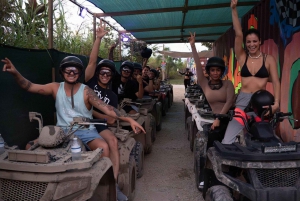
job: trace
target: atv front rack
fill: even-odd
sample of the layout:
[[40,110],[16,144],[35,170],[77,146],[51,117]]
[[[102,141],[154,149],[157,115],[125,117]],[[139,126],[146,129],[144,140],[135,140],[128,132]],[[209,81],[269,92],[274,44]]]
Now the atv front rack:
[[216,150],[223,158],[231,160],[244,161],[258,161],[256,162],[263,161],[285,161],[296,160],[300,160],[300,148],[299,144],[295,145],[297,146],[297,151],[292,152],[276,153],[263,153],[262,150],[254,147],[246,147],[242,146],[238,143],[234,143],[229,145],[223,144],[215,140],[214,145],[214,146]]

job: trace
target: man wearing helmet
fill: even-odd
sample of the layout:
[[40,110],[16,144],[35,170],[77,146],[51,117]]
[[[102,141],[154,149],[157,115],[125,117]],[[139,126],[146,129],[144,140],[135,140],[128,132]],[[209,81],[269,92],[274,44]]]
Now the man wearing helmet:
[[[97,59],[100,45],[102,37],[107,33],[104,26],[100,26],[96,31],[96,39],[93,46],[90,56],[89,62],[87,67],[85,71],[85,81],[88,86],[96,93],[100,100],[101,100],[107,104],[112,106],[117,109],[118,106],[118,98],[116,94],[110,89],[111,82],[116,72],[115,66],[114,62],[108,59],[102,59],[97,65]],[[105,140],[103,143],[105,145],[104,152],[106,156],[110,158],[113,164],[113,169],[116,182],[118,177],[119,171],[120,159],[118,147],[118,141],[114,134],[109,130],[107,126],[99,125],[95,125],[97,131],[101,137]],[[94,107],[93,117],[100,119],[107,119],[107,124],[113,124],[115,121],[115,119],[105,114],[101,111]],[[127,200],[127,198],[120,190],[116,183],[117,189],[117,197],[119,201]],[[110,49],[112,49],[116,46],[114,46]]]
[[[135,100],[138,98],[142,98],[141,94],[134,83],[131,79],[132,76],[134,71],[134,65],[132,62],[128,61],[124,61],[121,65],[120,70],[120,75],[115,76],[113,81],[112,88],[112,89],[118,96],[119,103],[125,98],[132,99],[130,100]],[[137,112],[135,106],[125,106],[123,109],[128,113],[133,114]]]
[[186,67],[185,72],[181,73],[182,72],[178,72],[179,74],[184,75],[184,80],[185,90],[189,85],[190,87],[191,77],[194,75],[191,71],[190,73],[190,69],[188,68],[187,68]]
[[[95,107],[111,117],[129,122],[134,132],[138,132],[139,129],[145,132],[142,126],[132,119],[131,118],[122,116],[120,112],[112,106],[108,105],[98,98],[94,91],[84,84],[78,82],[79,79],[83,72],[83,64],[79,58],[74,56],[68,56],[61,61],[60,68],[60,73],[65,81],[60,83],[54,82],[43,85],[32,83],[21,75],[14,66],[12,62],[7,58],[3,59],[4,64],[3,71],[12,74],[19,86],[29,92],[44,95],[52,95],[55,100],[55,104],[57,115],[57,126],[67,129],[73,120],[73,117],[84,116],[82,117],[92,118],[93,107]],[[75,135],[81,139],[83,143],[89,147],[92,151],[98,148],[103,148],[105,142],[98,133],[94,126],[91,125],[89,128],[80,129],[75,132]]]

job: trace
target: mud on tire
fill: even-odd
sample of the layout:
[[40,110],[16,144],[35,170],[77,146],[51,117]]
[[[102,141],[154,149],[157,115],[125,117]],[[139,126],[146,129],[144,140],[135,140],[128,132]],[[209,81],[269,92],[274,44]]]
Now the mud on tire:
[[208,190],[205,197],[205,201],[233,201],[233,199],[231,195],[230,190],[225,186],[219,185],[215,185],[217,186],[213,186],[210,188]]
[[137,141],[135,144],[135,145],[131,151],[130,156],[133,156],[135,160],[136,164],[136,165],[137,178],[141,178],[143,176],[144,166],[144,149],[142,143]]
[[[133,156],[130,156],[129,161],[129,180],[130,186],[129,184],[129,189],[127,189],[127,193],[124,194],[128,194],[127,195],[128,199],[129,200],[133,200],[135,196],[136,184],[136,167],[135,160]],[[123,194],[124,192],[123,190]]]
[[189,130],[190,125],[194,122],[192,122],[192,118],[190,115],[188,118],[187,116],[186,123],[186,128],[185,132],[187,136],[187,139],[190,140],[190,128]]

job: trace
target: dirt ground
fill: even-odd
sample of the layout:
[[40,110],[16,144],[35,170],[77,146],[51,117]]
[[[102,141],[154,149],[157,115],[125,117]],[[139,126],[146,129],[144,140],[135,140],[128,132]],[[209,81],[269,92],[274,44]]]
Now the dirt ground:
[[154,144],[152,153],[145,156],[144,171],[143,177],[137,180],[136,189],[136,195],[134,201],[203,201],[202,194],[196,189],[193,168],[193,154],[190,150],[188,141],[185,134],[184,123],[184,113],[182,100],[184,97],[184,85],[174,85],[174,102],[167,114],[163,119],[162,130],[157,133],[156,140]]

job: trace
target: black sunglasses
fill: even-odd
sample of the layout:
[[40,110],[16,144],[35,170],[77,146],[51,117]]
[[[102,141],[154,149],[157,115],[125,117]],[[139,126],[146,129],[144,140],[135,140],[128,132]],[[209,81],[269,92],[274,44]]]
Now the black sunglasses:
[[105,75],[106,73],[106,76],[112,76],[112,72],[109,70],[100,70],[99,74],[101,75]]

